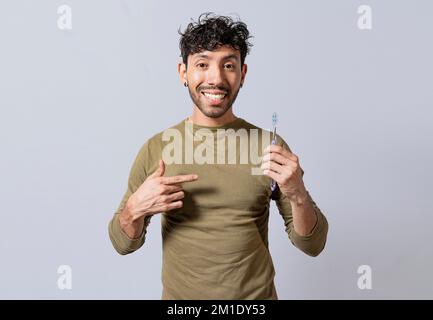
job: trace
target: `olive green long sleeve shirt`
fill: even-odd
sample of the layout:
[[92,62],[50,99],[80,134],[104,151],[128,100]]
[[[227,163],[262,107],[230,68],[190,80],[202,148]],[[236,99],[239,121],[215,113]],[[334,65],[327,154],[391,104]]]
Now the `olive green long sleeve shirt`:
[[[293,226],[291,204],[278,188],[273,194],[270,187],[270,178],[264,175],[252,174],[252,167],[260,168],[260,164],[242,161],[242,158],[248,150],[245,145],[236,144],[235,162],[228,160],[230,143],[217,144],[227,136],[219,136],[218,130],[246,131],[249,138],[250,153],[254,146],[261,157],[265,139],[257,140],[251,132],[256,131],[260,138],[263,131],[240,117],[228,124],[217,127],[208,127],[192,124],[186,119],[171,128],[171,133],[178,132],[183,139],[177,142],[167,139],[167,130],[159,133],[146,141],[138,153],[131,169],[127,189],[119,206],[109,224],[109,235],[114,248],[121,254],[129,254],[140,248],[145,241],[146,233],[151,217],[146,217],[142,235],[136,239],[130,239],[121,229],[118,217],[128,199],[158,166],[158,162],[169,148],[174,146],[181,150],[182,160],[166,165],[164,176],[195,173],[200,177],[197,181],[183,184],[185,195],[182,208],[162,214],[161,221],[163,248],[162,280],[163,284],[162,299],[278,299],[274,284],[275,271],[268,247],[268,227],[270,200],[275,200],[278,210],[284,221],[285,229],[291,242],[299,249],[311,256],[317,256],[325,246],[328,228],[327,220],[309,194],[309,200],[313,205],[318,220],[310,234],[303,236],[296,233]],[[186,137],[196,137],[192,143],[194,149],[204,145],[215,148],[225,146],[225,154],[206,154],[208,160],[214,158],[213,163],[188,162],[188,153]],[[290,150],[285,141],[279,135],[276,143]],[[209,133],[215,138],[210,140]]]

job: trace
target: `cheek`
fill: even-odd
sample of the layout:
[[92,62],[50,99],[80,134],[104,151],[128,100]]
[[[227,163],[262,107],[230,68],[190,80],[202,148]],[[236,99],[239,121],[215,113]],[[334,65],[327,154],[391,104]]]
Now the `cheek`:
[[195,73],[191,73],[188,78],[190,79],[190,83],[192,84],[194,88],[199,85],[205,81],[205,77],[204,74],[203,74],[196,72]]
[[233,88],[237,88],[240,84],[241,80],[241,75],[239,74],[232,74],[227,77],[227,78],[229,82],[231,87]]

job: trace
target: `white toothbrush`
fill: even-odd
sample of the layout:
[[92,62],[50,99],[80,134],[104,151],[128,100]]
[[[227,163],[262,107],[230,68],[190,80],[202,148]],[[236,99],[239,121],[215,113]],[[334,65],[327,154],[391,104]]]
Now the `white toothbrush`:
[[[277,116],[278,115],[274,112],[272,116],[272,127],[273,125],[272,139],[271,144],[275,145],[276,143],[276,137],[277,139],[276,132]],[[277,184],[272,178],[271,183],[271,190],[272,192],[275,191]]]

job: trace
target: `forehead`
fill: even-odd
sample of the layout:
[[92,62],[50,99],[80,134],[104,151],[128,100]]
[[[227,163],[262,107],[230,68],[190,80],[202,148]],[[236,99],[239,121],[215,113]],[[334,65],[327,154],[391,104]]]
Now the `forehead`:
[[208,59],[218,60],[225,59],[235,59],[240,60],[240,51],[233,48],[229,46],[221,46],[212,51],[205,50],[197,53],[191,54],[188,58],[192,60],[196,60],[201,58]]

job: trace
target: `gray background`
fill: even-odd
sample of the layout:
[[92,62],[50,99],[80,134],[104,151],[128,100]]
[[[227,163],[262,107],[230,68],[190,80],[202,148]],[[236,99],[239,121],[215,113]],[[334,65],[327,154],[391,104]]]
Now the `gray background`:
[[[352,298],[356,299],[433,298],[432,205],[433,68],[432,21],[432,1],[217,1],[159,1],[105,0],[25,1],[0,1],[0,138],[1,146],[0,169],[1,218],[0,229],[0,298],[50,298],[61,299],[116,298],[159,299],[161,294],[161,249],[160,218],[155,216],[150,225],[146,244],[136,253],[121,258],[108,240],[107,225],[125,190],[130,167],[140,146],[152,135],[178,122],[192,112],[192,103],[175,70],[179,57],[177,29],[205,11],[227,14],[237,13],[254,35],[254,46],[246,61],[249,66],[246,82],[234,107],[235,114],[261,127],[270,128],[272,111],[279,113],[279,132],[299,157],[305,172],[305,184],[328,219],[330,228],[326,250],[316,258],[306,256],[291,245],[284,230],[283,222],[273,203],[270,222],[270,248],[276,268],[276,286],[281,299]],[[362,4],[372,5],[373,30],[360,31],[357,26],[357,7]],[[57,28],[57,6],[66,4],[72,7],[72,31],[62,31]],[[359,290],[357,268],[364,264],[371,266],[373,274],[372,290]],[[62,263],[72,267],[72,290],[59,290],[57,269]]]

